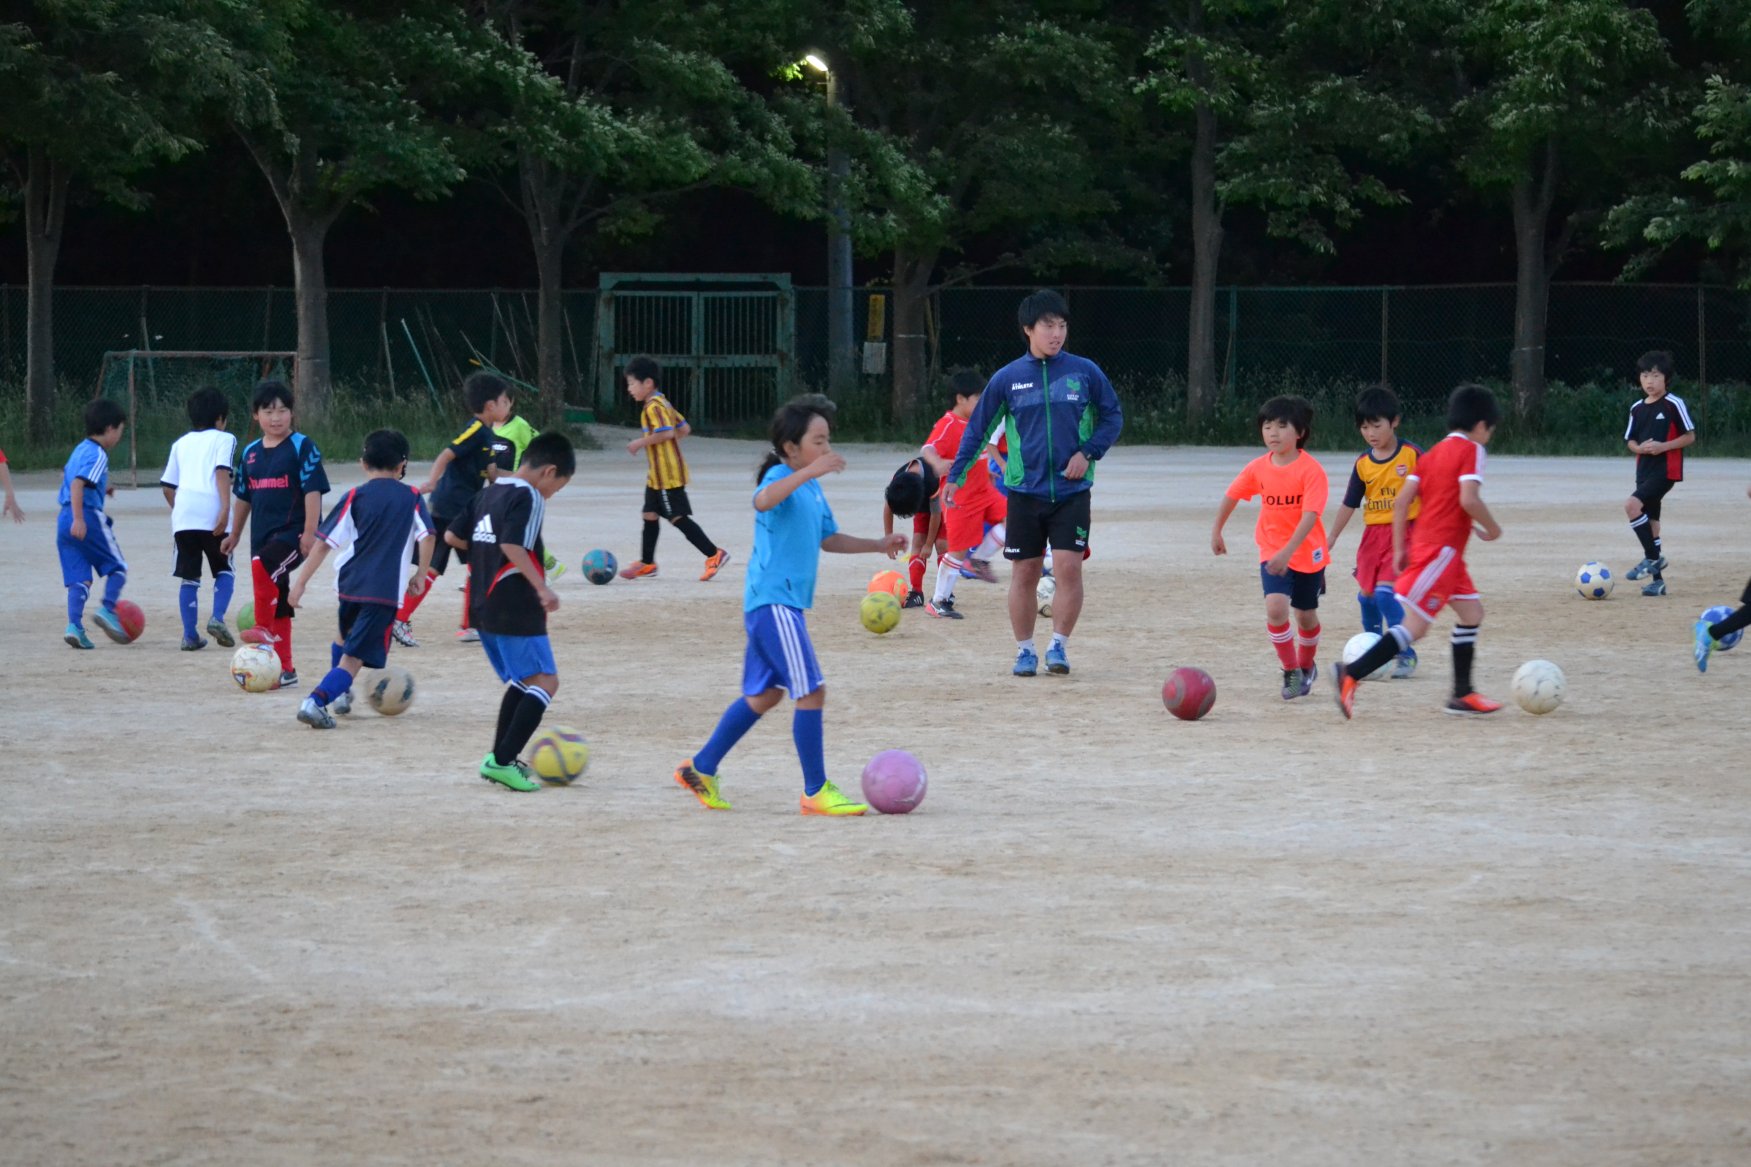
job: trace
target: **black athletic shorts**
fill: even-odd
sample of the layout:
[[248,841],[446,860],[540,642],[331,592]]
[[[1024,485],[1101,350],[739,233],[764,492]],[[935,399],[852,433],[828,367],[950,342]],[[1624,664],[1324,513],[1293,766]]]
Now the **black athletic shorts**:
[[343,654],[360,660],[365,667],[379,669],[385,667],[391,631],[397,609],[391,605],[350,601],[341,601],[338,608],[340,641]]
[[1673,480],[1661,476],[1644,480],[1639,480],[1633,496],[1642,501],[1644,512],[1650,520],[1658,522],[1661,518],[1662,500],[1675,484]]
[[208,530],[180,530],[174,532],[175,554],[173,575],[182,580],[199,581],[201,577],[201,563],[204,557],[214,580],[223,572],[232,571],[230,560],[220,549],[223,537]]
[[[292,542],[288,543],[275,539],[270,540],[257,551],[254,558],[259,561],[277,589],[276,617],[281,618],[293,618],[294,610],[288,601],[289,590],[297,568],[301,565],[305,558],[295,536]],[[261,624],[261,614],[257,612],[257,622]]]
[[644,496],[643,513],[656,513],[660,517],[674,521],[691,515],[691,508],[685,487],[663,488],[646,486]]
[[1055,503],[1044,497],[1011,491],[1008,496],[1004,557],[1012,561],[1042,558],[1049,544],[1052,550],[1087,552],[1091,510],[1090,490],[1082,490],[1061,498]]
[[[451,546],[444,537],[452,519],[434,517],[432,521],[435,537],[435,542],[430,569],[438,575],[443,575],[453,554],[461,564],[467,564],[468,556],[465,550],[458,550]],[[414,554],[413,562],[417,563],[417,547]]]

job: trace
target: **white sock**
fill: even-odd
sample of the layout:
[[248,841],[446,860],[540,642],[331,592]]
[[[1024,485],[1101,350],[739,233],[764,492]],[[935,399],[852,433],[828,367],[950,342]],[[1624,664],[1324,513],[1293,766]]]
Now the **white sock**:
[[958,577],[958,569],[951,567],[947,556],[938,559],[937,572],[932,601],[934,603],[952,598],[955,582]]
[[1004,524],[996,524],[987,533],[984,539],[972,553],[972,557],[984,560],[989,560],[995,557],[996,553],[1003,547],[1006,537],[1006,529]]
[[1054,632],[1051,641],[1051,647],[1059,648],[1063,648],[1067,641],[1067,634]]
[[1035,641],[1031,638],[1024,640],[1017,641],[1018,652],[1036,652]]

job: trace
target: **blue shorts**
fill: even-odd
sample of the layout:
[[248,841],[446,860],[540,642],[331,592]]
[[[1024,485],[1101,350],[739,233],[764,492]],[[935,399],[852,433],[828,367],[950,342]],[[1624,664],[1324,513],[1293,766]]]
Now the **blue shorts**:
[[343,649],[343,654],[360,660],[366,668],[380,669],[386,666],[391,627],[395,619],[396,609],[390,605],[342,600],[339,606],[339,640]]
[[534,676],[546,674],[558,675],[548,635],[519,636],[490,633],[483,630],[479,632],[481,645],[496,674],[503,682],[522,681]]
[[1264,594],[1268,596],[1273,594],[1289,596],[1292,610],[1313,611],[1318,609],[1320,596],[1325,592],[1325,573],[1323,569],[1313,572],[1306,572],[1290,569],[1282,576],[1272,575],[1261,561],[1260,576]]
[[58,517],[56,541],[65,587],[90,582],[94,573],[104,577],[116,572],[126,573],[127,565],[113,531],[113,522],[106,513],[88,508],[84,511],[87,530],[84,540],[74,540],[70,533],[72,516],[70,508],[63,507]]
[[742,691],[745,696],[754,696],[774,688],[781,688],[795,701],[822,687],[824,679],[810,640],[802,610],[782,605],[768,605],[745,612],[744,621],[748,639],[745,652]]

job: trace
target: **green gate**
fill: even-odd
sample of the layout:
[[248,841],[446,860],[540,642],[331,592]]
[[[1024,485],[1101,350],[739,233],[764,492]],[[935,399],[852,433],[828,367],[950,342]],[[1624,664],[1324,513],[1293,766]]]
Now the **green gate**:
[[597,318],[596,373],[598,414],[606,421],[636,422],[637,410],[624,390],[623,369],[627,359],[640,354],[651,355],[663,365],[662,390],[695,428],[732,427],[765,420],[792,392],[795,358],[795,301],[788,275],[660,274],[605,273],[600,277]]

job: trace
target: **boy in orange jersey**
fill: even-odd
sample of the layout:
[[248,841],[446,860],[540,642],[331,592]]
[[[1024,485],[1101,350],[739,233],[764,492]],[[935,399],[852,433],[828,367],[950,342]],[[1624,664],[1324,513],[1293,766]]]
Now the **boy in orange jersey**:
[[[1455,683],[1453,695],[1444,709],[1453,715],[1470,716],[1496,712],[1502,705],[1473,691],[1471,677],[1476,641],[1483,614],[1479,593],[1471,580],[1463,556],[1473,530],[1485,541],[1498,539],[1502,531],[1480,496],[1485,449],[1501,418],[1501,408],[1491,390],[1479,385],[1462,383],[1450,396],[1447,414],[1448,435],[1422,456],[1394,504],[1393,527],[1398,594],[1403,597],[1405,618],[1355,663],[1336,667],[1338,705],[1346,718],[1352,717],[1358,677],[1368,676],[1424,635],[1443,606],[1452,604],[1457,622],[1451,634]],[[1409,512],[1420,497],[1423,506],[1413,533],[1410,529]]]
[[[1363,630],[1381,636],[1387,627],[1402,622],[1403,610],[1395,592],[1391,518],[1395,500],[1416,466],[1420,448],[1397,437],[1402,412],[1396,395],[1383,385],[1364,390],[1357,399],[1356,420],[1369,450],[1356,459],[1346,492],[1328,536],[1328,550],[1334,555],[1339,538],[1358,508],[1364,511],[1364,532],[1358,548],[1355,570]],[[1400,653],[1391,675],[1395,678],[1407,678],[1413,674],[1418,660],[1414,649]],[[1408,518],[1415,521],[1419,505],[1413,505]]]
[[640,559],[620,571],[622,579],[646,578],[657,574],[655,554],[662,519],[667,519],[705,558],[700,581],[711,581],[731,557],[728,552],[714,543],[693,520],[686,488],[690,478],[679,444],[691,431],[685,419],[658,388],[661,369],[656,359],[642,355],[631,358],[625,368],[625,385],[630,396],[640,404],[641,436],[627,443],[628,454],[646,453],[648,464],[644,502]]
[[1264,402],[1256,416],[1267,453],[1249,463],[1228,487],[1216,518],[1211,540],[1213,554],[1227,554],[1222,529],[1239,502],[1261,496],[1261,509],[1254,534],[1261,558],[1260,577],[1264,592],[1268,632],[1283,669],[1281,696],[1285,701],[1309,694],[1318,673],[1316,654],[1320,636],[1319,597],[1324,591],[1328,552],[1321,516],[1329,495],[1325,469],[1304,448],[1311,431],[1313,409],[1303,398],[1279,396]]

